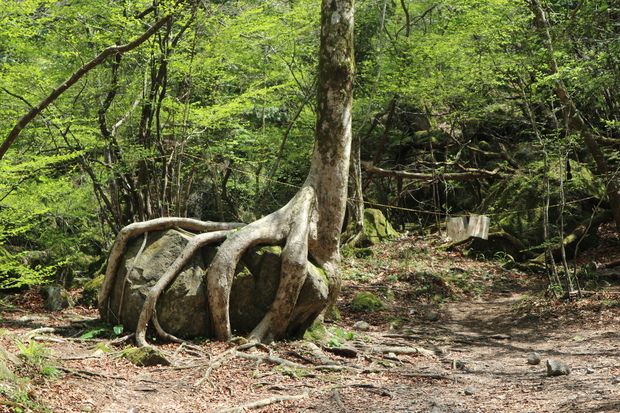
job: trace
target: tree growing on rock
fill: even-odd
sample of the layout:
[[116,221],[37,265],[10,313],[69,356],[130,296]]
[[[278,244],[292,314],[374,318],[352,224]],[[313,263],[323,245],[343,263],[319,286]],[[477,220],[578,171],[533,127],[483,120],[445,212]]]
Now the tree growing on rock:
[[250,341],[267,343],[285,337],[289,319],[306,276],[309,260],[322,269],[329,283],[327,306],[333,304],[341,289],[339,240],[345,209],[351,140],[351,112],[354,69],[353,50],[353,0],[323,0],[322,9],[318,77],[316,134],[310,170],[304,185],[286,205],[274,213],[243,227],[234,223],[209,223],[183,218],[162,218],[129,225],[120,232],[112,248],[99,299],[100,308],[106,305],[126,245],[132,237],[145,232],[175,227],[191,230],[206,231],[189,242],[179,257],[149,292],[143,306],[136,332],[138,345],[146,345],[146,327],[152,319],[157,299],[170,281],[196,251],[204,245],[224,240],[206,272],[206,284],[211,326],[215,338],[224,341],[232,339],[230,316],[230,293],[235,270],[243,254],[253,246],[265,244],[283,245],[281,257],[282,267],[278,289],[271,307],[249,336]]

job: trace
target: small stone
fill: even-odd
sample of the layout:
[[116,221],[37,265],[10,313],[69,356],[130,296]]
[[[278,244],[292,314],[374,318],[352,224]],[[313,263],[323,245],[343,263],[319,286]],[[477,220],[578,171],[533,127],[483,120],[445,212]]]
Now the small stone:
[[428,311],[424,316],[424,320],[433,322],[439,320],[440,316],[436,311]]
[[527,356],[527,364],[532,365],[536,365],[540,364],[541,360],[539,353],[533,352]]
[[470,395],[475,395],[478,391],[477,389],[470,387],[468,387],[464,389],[464,394],[469,396]]
[[561,362],[556,361],[552,360],[547,360],[547,375],[550,376],[556,376],[567,375],[571,372],[569,366]]
[[355,330],[360,331],[368,331],[371,329],[371,325],[364,321],[358,321],[351,327]]
[[595,370],[591,368],[588,367],[586,370],[587,375],[588,374],[592,374],[595,373]]

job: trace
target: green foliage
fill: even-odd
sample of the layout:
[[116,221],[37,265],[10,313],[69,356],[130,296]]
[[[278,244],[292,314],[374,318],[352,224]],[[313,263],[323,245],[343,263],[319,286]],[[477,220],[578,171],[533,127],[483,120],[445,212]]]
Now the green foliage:
[[60,371],[56,368],[55,364],[49,359],[50,349],[46,347],[45,343],[38,343],[31,339],[28,344],[16,339],[15,342],[20,351],[19,356],[24,361],[23,365],[19,366],[19,370],[26,372],[30,375],[47,377],[48,378],[56,378],[60,375]]
[[336,327],[331,327],[329,331],[331,335],[328,341],[328,346],[335,347],[340,347],[346,343],[346,341],[355,340],[355,332],[345,332],[341,329]]

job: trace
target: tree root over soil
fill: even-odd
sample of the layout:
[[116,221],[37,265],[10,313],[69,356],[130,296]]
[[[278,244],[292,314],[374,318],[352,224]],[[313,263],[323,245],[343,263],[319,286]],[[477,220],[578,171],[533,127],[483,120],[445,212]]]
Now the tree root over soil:
[[[135,336],[138,347],[148,346],[146,335],[148,325],[152,321],[159,336],[167,340],[179,342],[184,341],[166,332],[158,323],[155,309],[158,298],[197,251],[203,246],[223,241],[207,271],[206,280],[207,289],[206,293],[214,338],[228,342],[232,337],[229,313],[231,287],[236,268],[243,254],[249,249],[259,244],[284,245],[281,256],[281,277],[274,301],[262,320],[249,335],[249,341],[257,343],[268,343],[285,337],[289,325],[288,320],[293,310],[306,277],[309,255],[321,267],[329,281],[331,303],[335,300],[340,288],[338,265],[331,262],[333,257],[325,257],[316,239],[318,218],[317,199],[312,185],[305,185],[289,203],[279,210],[251,224],[206,222],[182,218],[161,218],[129,225],[120,232],[112,247],[99,299],[99,309],[106,308],[122,257],[131,238],[153,231],[174,228],[195,231],[207,231],[192,238],[178,257],[149,291],[142,306]],[[321,310],[307,316],[310,323],[320,315]]]

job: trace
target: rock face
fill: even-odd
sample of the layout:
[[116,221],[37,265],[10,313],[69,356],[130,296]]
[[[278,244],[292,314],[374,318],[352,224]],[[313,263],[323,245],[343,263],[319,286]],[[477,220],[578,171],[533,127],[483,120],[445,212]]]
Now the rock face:
[[[171,229],[149,233],[145,249],[135,258],[143,242],[142,236],[136,238],[129,244],[120,266],[106,307],[99,309],[103,319],[114,324],[123,324],[125,330],[135,331],[144,299],[149,290],[166,271],[194,235],[188,232]],[[156,307],[159,321],[165,331],[183,338],[210,337],[210,319],[207,306],[205,272],[216,251],[215,247],[206,247],[196,253],[161,296]],[[231,326],[235,334],[241,335],[250,332],[262,318],[273,302],[279,283],[281,261],[279,247],[255,247],[244,255],[238,267],[232,287],[230,301]],[[288,336],[300,338],[327,304],[328,288],[327,280],[320,269],[309,264],[307,277],[292,315]]]

